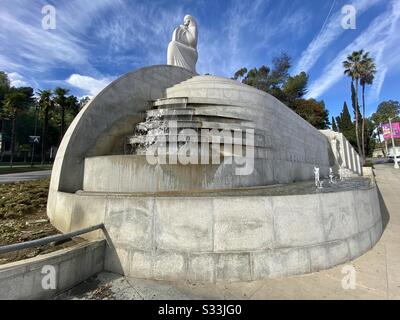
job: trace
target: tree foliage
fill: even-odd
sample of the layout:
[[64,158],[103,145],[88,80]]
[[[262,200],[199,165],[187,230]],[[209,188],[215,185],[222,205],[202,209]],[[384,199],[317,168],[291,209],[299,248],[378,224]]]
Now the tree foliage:
[[[367,144],[365,140],[366,128],[365,105],[365,87],[372,84],[376,73],[376,67],[373,59],[369,56],[369,52],[365,52],[364,50],[361,50],[352,52],[343,63],[344,74],[351,78],[351,89],[353,110],[355,115],[355,132],[357,144],[357,150],[365,161],[366,152],[365,152]],[[360,111],[360,105],[358,101],[359,84],[361,85],[362,91],[362,115]],[[360,135],[361,137],[361,143],[360,140]]]
[[372,121],[374,122],[376,126],[380,125],[382,123],[387,123],[389,118],[400,120],[400,104],[398,101],[388,100],[389,101],[384,101],[379,104],[377,110],[371,117]]
[[329,115],[326,109],[323,101],[318,101],[314,99],[297,99],[290,105],[292,110],[293,110],[317,129],[327,129],[329,124]]
[[72,95],[68,95],[68,90],[63,88],[57,88],[54,90],[39,90],[35,98],[32,88],[28,87],[15,88],[11,87],[6,73],[0,71],[0,126],[2,137],[2,150],[0,150],[0,161],[17,157],[20,160],[25,158],[28,151],[31,147],[29,137],[35,133],[35,123],[37,123],[36,130],[36,134],[41,136],[41,144],[37,146],[38,153],[35,155],[40,156],[42,162],[48,160],[49,151],[51,147],[57,147],[61,140],[62,134],[73,120],[81,108],[88,100],[88,98],[78,101],[78,98]]
[[4,100],[6,93],[9,91],[10,87],[10,82],[6,73],[2,71],[0,71],[0,106],[1,106]]
[[[336,117],[335,121],[337,126],[338,131],[342,133],[353,147],[356,149],[357,147],[357,143],[355,127],[355,123],[353,121],[346,102],[344,103],[340,116]],[[365,137],[364,145],[365,155],[371,155],[375,146],[375,140],[373,137],[373,133],[376,127],[371,119],[365,118],[365,127],[364,131]]]
[[355,133],[355,127],[353,122],[346,102],[345,101],[341,112],[339,117],[336,118],[337,125],[339,130],[346,138],[352,145],[352,146],[356,148],[357,147],[357,143]]
[[342,62],[344,70],[344,74],[351,78],[351,93],[352,97],[351,98],[355,115],[355,131],[357,147],[358,153],[363,156],[360,142],[359,125],[359,121],[360,123],[358,108],[359,108],[358,103],[358,91],[359,83],[361,75],[361,68],[364,51],[360,50],[361,51],[355,51],[351,53],[353,54],[348,55],[346,60]]
[[33,105],[34,100],[33,97],[33,89],[29,87],[24,87],[16,88],[12,87],[6,94],[4,99],[4,103],[3,110],[6,118],[10,119],[12,124],[11,135],[11,151],[10,164],[13,165],[13,157],[15,148],[17,124],[17,119],[20,114],[26,112],[31,105]]
[[317,101],[313,99],[303,99],[307,91],[309,76],[304,72],[292,76],[288,73],[291,66],[290,57],[284,53],[273,59],[272,68],[264,65],[259,68],[254,68],[249,70],[242,68],[235,73],[233,79],[243,79],[242,82],[272,95],[290,108],[318,129],[326,129],[330,124],[329,117],[329,113],[323,101]]

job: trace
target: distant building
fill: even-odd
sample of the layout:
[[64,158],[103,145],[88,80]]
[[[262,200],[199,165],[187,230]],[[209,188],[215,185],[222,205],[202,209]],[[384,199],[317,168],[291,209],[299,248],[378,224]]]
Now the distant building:
[[373,157],[374,158],[378,158],[385,157],[385,156],[384,152],[382,148],[377,148],[373,150],[372,158]]

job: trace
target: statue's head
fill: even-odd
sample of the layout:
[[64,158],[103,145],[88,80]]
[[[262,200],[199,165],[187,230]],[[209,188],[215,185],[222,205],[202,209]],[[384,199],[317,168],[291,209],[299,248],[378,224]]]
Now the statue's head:
[[192,25],[196,26],[196,22],[195,18],[190,15],[186,15],[184,18],[184,24],[187,28],[188,27]]

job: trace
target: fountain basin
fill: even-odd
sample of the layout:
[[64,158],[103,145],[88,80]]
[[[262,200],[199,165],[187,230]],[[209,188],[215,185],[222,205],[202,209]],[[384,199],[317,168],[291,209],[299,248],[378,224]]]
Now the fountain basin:
[[211,190],[225,188],[234,188],[260,186],[272,184],[307,180],[313,171],[313,165],[270,159],[254,159],[254,169],[251,175],[236,175],[236,169],[243,167],[240,165],[223,163],[214,165],[191,164],[185,165],[179,163],[175,164],[161,164],[153,165],[149,163],[144,155],[116,155],[85,158],[85,164],[83,190],[91,192],[118,192],[122,193],[139,192],[186,191]]
[[[105,269],[134,277],[164,280],[223,281],[242,281],[307,273],[322,270],[354,259],[366,252],[378,241],[382,232],[382,223],[376,186],[367,179],[356,179],[326,188],[323,193],[316,191],[312,182],[302,182],[285,185],[192,192],[126,193],[109,193],[80,191],[74,194],[57,193],[56,213],[65,218],[65,230],[72,230],[104,221],[108,237],[113,241],[107,249]],[[91,239],[100,235],[92,234]]]

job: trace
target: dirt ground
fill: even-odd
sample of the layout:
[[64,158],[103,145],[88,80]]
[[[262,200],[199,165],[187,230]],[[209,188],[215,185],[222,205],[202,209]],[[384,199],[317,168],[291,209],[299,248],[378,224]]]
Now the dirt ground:
[[[60,233],[48,222],[46,212],[46,207],[49,183],[49,179],[44,179],[35,181],[21,182],[10,184],[0,184],[0,246],[33,240]],[[24,259],[51,252],[73,245],[82,241],[79,238],[61,243],[54,243],[44,246],[21,250],[5,254],[0,254],[0,264],[3,264]]]

